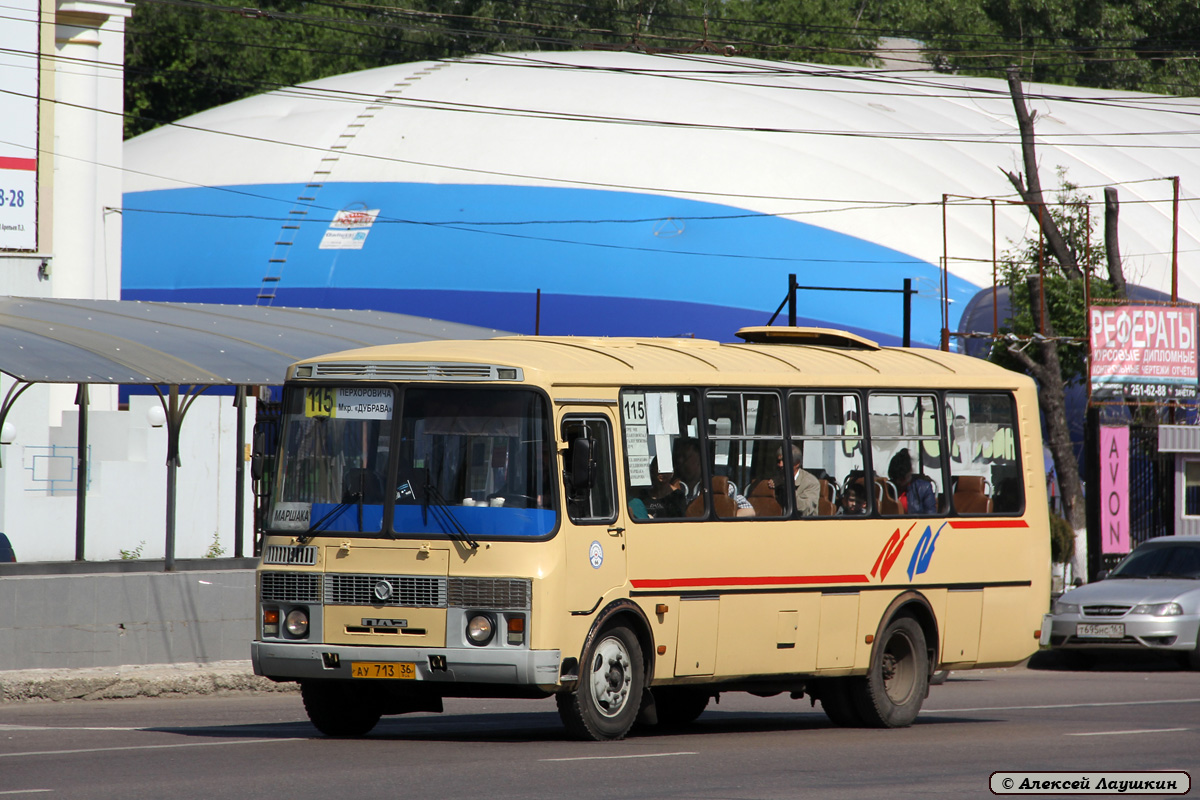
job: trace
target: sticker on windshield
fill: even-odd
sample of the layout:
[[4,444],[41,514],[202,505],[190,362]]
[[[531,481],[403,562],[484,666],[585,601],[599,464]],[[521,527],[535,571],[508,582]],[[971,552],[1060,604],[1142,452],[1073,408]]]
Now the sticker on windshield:
[[393,408],[393,395],[390,389],[377,387],[311,387],[305,389],[305,417],[349,419],[374,419],[387,420],[392,418]]
[[271,527],[275,529],[290,530],[308,530],[310,526],[311,510],[312,503],[286,502],[277,502],[272,509],[271,520]]

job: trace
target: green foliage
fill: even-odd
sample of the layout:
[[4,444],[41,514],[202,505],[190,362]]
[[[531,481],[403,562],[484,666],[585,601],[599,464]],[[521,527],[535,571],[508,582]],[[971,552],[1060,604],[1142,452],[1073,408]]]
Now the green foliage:
[[[1102,231],[1102,212],[1089,214],[1087,208],[1088,199],[1066,176],[1061,167],[1058,171],[1060,185],[1054,205],[1047,205],[1047,212],[1056,222],[1077,262],[1084,271],[1093,273],[1089,283],[1067,278],[1048,250],[1039,244],[1036,222],[1032,223],[1032,235],[1024,241],[1015,243],[1001,256],[1003,284],[1009,288],[1012,316],[1001,323],[1001,333],[1014,333],[1023,338],[1042,332],[1042,321],[1039,305],[1044,292],[1046,321],[1057,336],[1079,338],[1079,344],[1060,347],[1059,356],[1063,383],[1070,384],[1086,377],[1087,351],[1083,341],[1088,335],[1085,290],[1092,300],[1113,298],[1114,290],[1108,281],[1096,276],[1094,267],[1089,269],[1088,259],[1094,264],[1104,259],[1104,243],[1097,230]],[[1009,351],[1012,342],[997,339],[989,359],[1017,372],[1023,369]],[[1043,274],[1042,293],[1033,293],[1027,279]],[[1031,343],[1028,351],[1035,354],[1040,345]]]
[[1192,0],[931,0],[920,4],[880,0],[878,6],[903,8],[907,12],[894,21],[922,32],[930,51],[944,68],[969,74],[998,75],[1010,64],[1017,64],[1027,78],[1036,81],[1175,94],[1194,94],[1200,81],[1200,65],[1197,61],[1198,42],[1193,32],[1200,26],[1200,6]]
[[119,552],[121,560],[135,560],[140,559],[146,543],[143,539],[138,545],[138,546],[130,550],[120,549]]
[[1192,0],[721,0],[598,0],[589,3],[535,2],[528,0],[366,0],[352,4],[295,0],[264,0],[254,7],[226,0],[188,3],[142,0],[126,25],[126,136],[132,136],[211,107],[278,87],[385,65],[487,52],[622,48],[679,52],[711,50],[761,58],[868,66],[880,36],[898,36],[921,40],[940,69],[995,77],[1013,63],[1034,81],[1194,95],[1200,83],[1200,47],[1193,32],[1200,29],[1200,4]]
[[1052,561],[1056,563],[1066,563],[1073,558],[1075,551],[1075,534],[1070,524],[1063,517],[1051,512],[1049,518],[1051,553]]
[[220,557],[226,553],[226,548],[221,546],[218,532],[214,532],[213,540],[208,547],[204,555],[204,558],[214,559]]

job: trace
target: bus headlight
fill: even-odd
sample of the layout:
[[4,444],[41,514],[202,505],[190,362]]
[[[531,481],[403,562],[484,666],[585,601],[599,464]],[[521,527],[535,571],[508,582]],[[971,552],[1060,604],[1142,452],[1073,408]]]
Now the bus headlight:
[[307,636],[309,625],[309,620],[307,610],[298,608],[288,612],[285,621],[285,627],[289,634],[297,638],[303,638]]
[[469,619],[466,628],[466,636],[471,643],[480,646],[485,645],[490,642],[494,635],[495,627],[493,620],[490,616],[482,614],[477,614]]

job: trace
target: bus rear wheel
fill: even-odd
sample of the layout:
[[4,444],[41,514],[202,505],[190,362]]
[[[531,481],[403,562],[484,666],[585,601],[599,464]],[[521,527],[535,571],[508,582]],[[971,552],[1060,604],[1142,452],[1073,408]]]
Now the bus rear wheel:
[[929,655],[923,630],[913,617],[902,616],[893,619],[876,642],[867,675],[851,684],[856,708],[864,726],[883,728],[907,727],[915,721],[927,693],[930,672]]
[[301,682],[301,691],[304,707],[311,722],[321,733],[333,737],[356,737],[365,735],[373,729],[381,717],[380,697],[366,687],[346,681],[314,680]]
[[600,741],[621,739],[629,732],[637,717],[641,704],[645,673],[642,652],[637,638],[630,629],[622,625],[615,625],[602,631],[589,646],[581,662],[578,684],[575,691],[557,694],[556,700],[560,716],[569,733],[577,739]]

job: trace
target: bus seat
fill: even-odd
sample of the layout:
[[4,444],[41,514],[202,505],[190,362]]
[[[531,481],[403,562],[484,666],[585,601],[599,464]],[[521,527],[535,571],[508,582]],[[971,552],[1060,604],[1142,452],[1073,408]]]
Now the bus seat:
[[737,505],[729,495],[729,483],[728,478],[721,476],[713,476],[711,480],[714,509],[717,517],[722,518],[732,518],[737,516]]
[[754,508],[756,516],[782,516],[782,509],[775,496],[774,490],[769,484],[768,479],[764,478],[753,483],[746,497]]
[[833,516],[836,512],[836,507],[834,501],[834,490],[832,484],[826,479],[819,480],[819,493],[817,511],[817,516]]
[[992,499],[986,492],[987,484],[986,479],[981,476],[959,476],[955,481],[953,499],[955,508],[959,513],[970,514],[981,514],[992,513]]
[[882,477],[876,477],[876,497],[880,513],[884,515],[898,515],[902,513],[901,507],[897,498],[897,491],[895,485],[888,480]]

